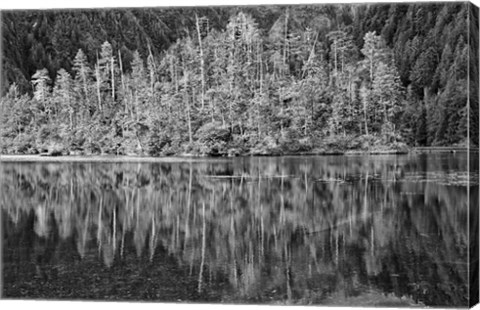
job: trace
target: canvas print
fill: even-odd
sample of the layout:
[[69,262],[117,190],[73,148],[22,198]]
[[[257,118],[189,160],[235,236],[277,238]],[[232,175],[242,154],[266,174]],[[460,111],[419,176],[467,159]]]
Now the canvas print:
[[479,45],[478,8],[469,2],[375,3],[332,4],[28,10],[5,10],[1,12],[0,200],[2,233],[2,299],[72,300],[381,307],[470,307],[478,302],[478,212],[479,196],[478,133]]

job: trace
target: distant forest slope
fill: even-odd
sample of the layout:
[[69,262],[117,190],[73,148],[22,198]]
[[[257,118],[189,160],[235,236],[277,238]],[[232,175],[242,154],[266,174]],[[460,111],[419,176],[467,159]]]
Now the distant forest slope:
[[363,150],[401,149],[406,146],[444,146],[478,144],[478,57],[478,26],[478,9],[469,3],[370,4],[178,8],[36,11],[2,11],[2,86],[1,152],[12,154],[36,153],[45,151],[71,153],[141,154],[155,156],[185,153],[210,155],[269,154]]

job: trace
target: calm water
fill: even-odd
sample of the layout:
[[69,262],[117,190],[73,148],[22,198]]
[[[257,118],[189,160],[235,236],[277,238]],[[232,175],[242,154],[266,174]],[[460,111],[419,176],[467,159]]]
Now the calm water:
[[467,153],[425,155],[249,158],[209,160],[180,163],[0,163],[3,240],[3,296],[9,298],[185,301],[208,302],[402,306],[411,304],[465,306],[468,298],[468,203],[478,206],[478,166],[473,167],[469,179]]

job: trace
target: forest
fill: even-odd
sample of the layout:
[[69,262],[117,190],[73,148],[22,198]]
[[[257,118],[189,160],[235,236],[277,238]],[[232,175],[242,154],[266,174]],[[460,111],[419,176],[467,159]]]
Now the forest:
[[420,4],[363,4],[220,7],[34,11],[2,11],[2,83],[1,87],[0,154],[39,154],[89,155],[94,154],[159,156],[186,155],[222,156],[343,153],[350,151],[382,152],[403,151],[416,146],[478,146],[478,56],[478,29],[478,9],[469,3],[424,3]]

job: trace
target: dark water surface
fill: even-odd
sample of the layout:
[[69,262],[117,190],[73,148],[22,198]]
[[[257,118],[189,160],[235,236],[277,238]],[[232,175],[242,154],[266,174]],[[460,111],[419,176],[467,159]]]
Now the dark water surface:
[[10,298],[182,301],[207,302],[401,306],[414,305],[466,306],[468,301],[468,204],[478,205],[478,166],[473,167],[469,178],[467,153],[445,154],[426,155],[246,158],[195,161],[180,163],[0,163],[3,240],[3,297]]

